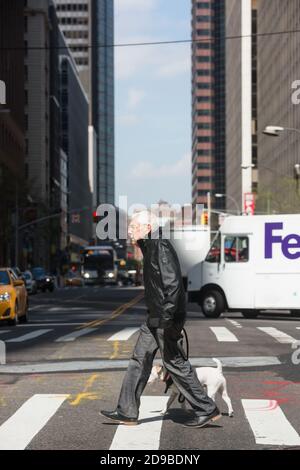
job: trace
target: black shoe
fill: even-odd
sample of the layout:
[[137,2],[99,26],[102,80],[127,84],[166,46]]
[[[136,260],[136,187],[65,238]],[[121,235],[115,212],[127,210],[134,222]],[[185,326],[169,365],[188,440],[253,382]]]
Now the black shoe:
[[124,416],[123,416],[117,411],[111,411],[113,412],[101,410],[100,413],[103,416],[110,419],[115,422],[120,424],[131,425],[136,425],[138,424],[137,419],[133,418],[128,418]]
[[206,425],[217,420],[222,417],[221,416],[220,412],[217,407],[214,412],[209,415],[203,416],[197,416],[188,421],[183,424],[185,427],[198,428],[204,427]]

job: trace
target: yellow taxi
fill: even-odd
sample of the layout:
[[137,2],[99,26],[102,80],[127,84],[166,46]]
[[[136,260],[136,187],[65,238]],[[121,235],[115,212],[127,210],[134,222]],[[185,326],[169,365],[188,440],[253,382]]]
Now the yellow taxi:
[[24,282],[24,281],[18,278],[10,268],[0,268],[0,321],[7,321],[11,325],[16,325],[20,322],[27,322],[28,318],[28,296]]

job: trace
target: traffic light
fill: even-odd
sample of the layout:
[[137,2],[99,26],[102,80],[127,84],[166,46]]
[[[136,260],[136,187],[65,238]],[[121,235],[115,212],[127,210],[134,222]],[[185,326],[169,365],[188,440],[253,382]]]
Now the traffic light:
[[101,216],[97,215],[97,211],[93,211],[93,221],[94,223],[98,223],[100,219],[100,217]]
[[201,215],[201,225],[208,225],[209,223],[209,218],[208,211],[206,210],[204,210]]

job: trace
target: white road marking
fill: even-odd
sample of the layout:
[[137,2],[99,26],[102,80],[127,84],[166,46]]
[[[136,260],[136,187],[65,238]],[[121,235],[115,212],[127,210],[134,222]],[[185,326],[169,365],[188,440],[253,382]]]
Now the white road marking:
[[3,334],[8,333],[11,331],[9,330],[0,330],[0,335]]
[[34,437],[46,424],[49,420],[56,412],[69,395],[40,395],[38,394],[33,396],[22,405],[5,423],[0,426],[0,450],[23,450],[27,447]]
[[300,437],[291,424],[290,424],[276,400],[248,400],[241,400],[248,420],[255,437],[256,443],[266,445],[278,445],[295,446],[300,445]]
[[236,336],[232,333],[225,327],[210,327],[210,328],[215,335],[218,341],[221,342],[237,342],[239,341]]
[[49,332],[54,331],[51,329],[42,329],[40,330],[34,331],[30,333],[23,335],[19,337],[14,338],[6,341],[8,343],[17,343],[24,342],[29,340],[34,339]]
[[38,327],[53,326],[76,326],[85,324],[82,322],[62,323],[46,323],[30,322],[29,324],[19,325],[17,325],[17,329],[22,328]]
[[109,338],[108,341],[125,341],[129,339],[133,334],[137,332],[140,328],[138,328],[128,327],[118,332]]
[[[0,365],[0,374],[27,374],[38,373],[61,372],[108,370],[121,369],[126,370],[130,361],[126,359],[115,360],[117,359],[111,360],[107,359],[103,360],[97,360],[67,361],[40,363],[34,363],[23,365]],[[217,357],[221,360],[223,367],[237,367],[235,368],[252,367],[269,366],[280,365],[281,361],[276,356],[255,356],[249,357],[245,356],[239,357],[221,357]],[[210,366],[215,367],[215,363],[212,359],[205,357],[201,358],[190,358],[190,363],[195,367],[201,367]],[[157,360],[154,364],[159,364],[161,360]]]
[[281,331],[275,328],[271,327],[257,327],[259,330],[264,332],[272,337],[280,343],[285,344],[291,344],[297,341],[296,339]]
[[141,402],[139,420],[140,424],[133,426],[119,425],[113,439],[110,450],[158,450],[160,443],[160,436],[162,427],[163,419],[159,412],[165,405],[169,397],[161,396],[146,396],[141,398]]
[[81,311],[84,309],[81,307],[52,307],[48,309],[48,312],[52,312],[65,311],[71,312],[72,311]]
[[227,319],[227,321],[228,321],[234,325],[234,326],[238,328],[242,328],[242,325],[236,321],[235,320],[231,320]]
[[60,337],[59,338],[54,341],[56,342],[71,342],[78,338],[79,337],[86,335],[92,332],[97,330],[97,328],[85,328],[81,330],[79,330],[73,331],[73,332],[64,336]]

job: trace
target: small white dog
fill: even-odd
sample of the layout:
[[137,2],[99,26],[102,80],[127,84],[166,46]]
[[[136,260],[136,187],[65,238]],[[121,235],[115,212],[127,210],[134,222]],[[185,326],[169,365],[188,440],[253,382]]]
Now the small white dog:
[[[208,396],[213,400],[218,392],[227,405],[229,417],[233,417],[234,415],[231,400],[227,392],[227,385],[226,380],[223,374],[221,361],[219,359],[213,358],[217,365],[217,367],[199,367],[195,369],[199,380],[202,386],[206,388]],[[159,365],[154,365],[149,378],[148,383],[152,383],[157,380],[164,381],[165,379],[165,372],[163,366]],[[165,408],[160,412],[163,416],[169,409],[174,400],[179,397],[180,393],[175,384],[170,385],[171,394]],[[185,410],[186,406],[186,402],[184,399],[181,405]]]

